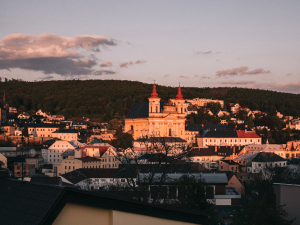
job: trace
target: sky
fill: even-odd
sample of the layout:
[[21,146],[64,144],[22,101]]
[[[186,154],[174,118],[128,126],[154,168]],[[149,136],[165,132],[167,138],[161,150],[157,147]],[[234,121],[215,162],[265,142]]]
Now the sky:
[[185,1],[171,0],[128,0],[86,1],[66,0],[62,1],[24,0],[0,0],[0,78],[19,79],[30,81],[81,79],[101,79],[130,80],[169,86],[198,87],[236,87],[255,88],[300,94],[300,0],[285,1],[269,0],[236,1],[230,0],[189,0]]

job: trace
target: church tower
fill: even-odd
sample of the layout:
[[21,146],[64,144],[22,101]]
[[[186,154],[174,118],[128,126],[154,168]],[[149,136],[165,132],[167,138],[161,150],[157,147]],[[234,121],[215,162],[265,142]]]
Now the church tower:
[[150,98],[149,99],[149,117],[155,117],[156,112],[157,113],[160,113],[160,98],[159,98],[157,93],[156,90],[156,86],[154,83],[153,88],[153,90]]
[[177,113],[180,114],[185,114],[187,109],[186,110],[187,104],[185,104],[185,99],[184,99],[182,94],[181,92],[181,88],[179,85],[178,90],[178,92],[174,101],[175,105],[176,105]]

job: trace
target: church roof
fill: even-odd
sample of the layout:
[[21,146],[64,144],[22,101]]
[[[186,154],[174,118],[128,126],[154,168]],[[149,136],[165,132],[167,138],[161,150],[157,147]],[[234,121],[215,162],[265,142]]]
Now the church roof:
[[[145,103],[134,103],[127,114],[125,118],[125,119],[142,118],[148,118],[149,116],[149,103],[147,102],[143,102]],[[165,102],[160,102],[160,108],[162,112],[163,106]]]

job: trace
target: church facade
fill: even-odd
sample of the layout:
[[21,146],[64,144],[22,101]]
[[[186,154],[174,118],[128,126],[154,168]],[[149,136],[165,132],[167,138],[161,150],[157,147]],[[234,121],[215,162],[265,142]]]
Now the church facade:
[[158,95],[156,91],[156,86],[154,83],[152,93],[149,99],[149,102],[143,103],[134,103],[125,118],[125,132],[132,134],[135,140],[141,137],[179,137],[186,140],[185,128],[186,114],[189,103],[186,102],[181,93],[181,89],[182,88],[178,87],[178,92],[175,99],[171,99],[167,102],[162,102]]

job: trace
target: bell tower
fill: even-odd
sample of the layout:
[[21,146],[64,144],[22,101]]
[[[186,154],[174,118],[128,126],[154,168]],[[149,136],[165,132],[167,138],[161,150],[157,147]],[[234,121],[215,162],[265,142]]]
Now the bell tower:
[[186,105],[185,103],[184,105],[185,101],[181,92],[181,88],[179,85],[178,90],[178,92],[175,99],[175,103],[177,111],[178,112],[176,113],[183,114],[186,112]]
[[150,118],[152,113],[152,117],[154,113],[160,113],[160,98],[159,98],[157,93],[156,90],[156,86],[154,83],[153,88],[153,90],[150,98],[149,99],[149,116]]

